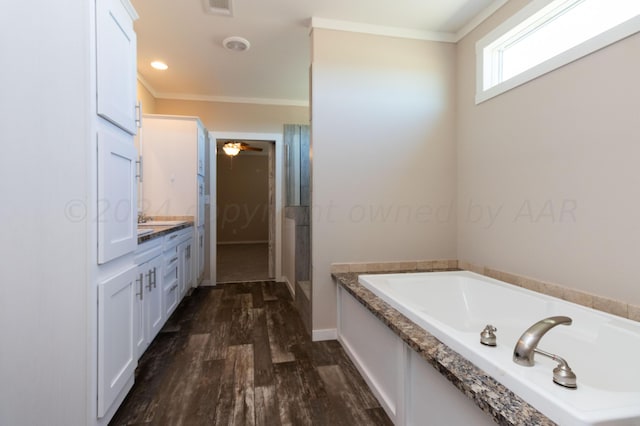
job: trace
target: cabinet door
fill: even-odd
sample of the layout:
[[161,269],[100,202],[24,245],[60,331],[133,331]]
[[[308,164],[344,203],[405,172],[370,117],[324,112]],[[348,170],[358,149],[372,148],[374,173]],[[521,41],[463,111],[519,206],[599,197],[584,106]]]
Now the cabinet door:
[[147,322],[147,336],[150,343],[158,333],[164,324],[163,305],[162,267],[163,261],[163,257],[159,256],[147,263],[147,269],[145,293],[146,318]]
[[198,186],[197,201],[198,209],[197,216],[197,220],[196,227],[205,226],[205,185],[204,178],[198,175]]
[[136,35],[133,29],[133,20],[129,13],[120,0],[96,0],[96,8],[97,98],[97,114],[132,134],[136,134]]
[[134,287],[134,342],[135,350],[138,360],[142,355],[149,344],[146,331],[146,317],[144,287],[144,276],[146,265],[146,263],[137,267],[136,276]]
[[193,269],[192,265],[193,261],[191,254],[193,250],[193,239],[191,238],[178,246],[178,253],[180,256],[180,263],[178,267],[178,271],[179,297],[182,297],[192,285],[193,279]]
[[205,145],[207,138],[204,129],[198,126],[198,130],[197,153],[197,174],[201,176],[205,176]]
[[131,141],[131,136],[119,130],[103,127],[98,133],[98,263],[104,263],[135,250],[137,246],[137,218],[136,151]]
[[198,265],[197,270],[197,277],[199,281],[204,274],[205,254],[205,230],[204,226],[198,227],[197,239],[198,237],[198,257],[197,261]]
[[178,266],[174,266],[165,272],[163,279],[163,303],[165,319],[168,319],[176,308],[179,302]]
[[98,417],[102,417],[106,412],[120,393],[128,391],[125,387],[133,385],[134,370],[137,364],[137,358],[134,348],[134,309],[136,266],[131,267],[115,276],[99,284],[98,289]]

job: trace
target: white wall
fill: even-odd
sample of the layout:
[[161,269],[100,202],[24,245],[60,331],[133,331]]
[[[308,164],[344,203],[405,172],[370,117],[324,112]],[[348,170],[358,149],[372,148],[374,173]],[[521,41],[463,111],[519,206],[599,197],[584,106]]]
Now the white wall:
[[312,35],[312,241],[313,330],[333,329],[336,325],[336,301],[335,286],[330,277],[330,263],[337,262],[454,258],[456,223],[454,211],[456,197],[454,112],[455,46],[450,44],[314,29]]
[[93,145],[86,124],[92,107],[90,101],[89,27],[92,17],[91,2],[63,0],[58,2],[43,2],[35,6],[27,2],[5,2],[0,17],[0,48],[3,63],[0,73],[0,136],[2,151],[0,158],[0,218],[3,224],[0,240],[0,265],[3,272],[0,290],[0,425],[81,425],[87,423],[88,381],[88,323],[87,305],[89,288],[88,253],[96,253],[87,246],[90,223],[84,215],[89,189],[88,177],[89,151]]
[[640,34],[632,36],[479,105],[474,104],[475,78],[475,42],[526,4],[525,0],[514,0],[509,2],[493,16],[461,41],[458,46],[458,116],[458,185],[459,205],[458,258],[462,260],[550,282],[634,304],[640,303],[637,270],[640,241],[640,228],[637,224],[640,205]]

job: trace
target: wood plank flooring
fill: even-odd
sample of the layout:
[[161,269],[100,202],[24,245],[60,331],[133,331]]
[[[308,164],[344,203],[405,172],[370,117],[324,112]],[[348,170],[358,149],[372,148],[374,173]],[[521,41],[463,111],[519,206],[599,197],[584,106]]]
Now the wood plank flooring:
[[391,425],[391,422],[337,341],[311,342],[295,309],[289,293],[284,284],[270,281],[226,284],[195,289],[191,296],[186,297],[140,360],[135,385],[109,425],[344,425]]
[[[217,261],[216,274],[216,283],[222,283],[249,281],[269,280],[269,252],[267,243],[248,243],[246,244],[218,244],[216,256]],[[250,261],[238,262],[238,259],[250,259]]]

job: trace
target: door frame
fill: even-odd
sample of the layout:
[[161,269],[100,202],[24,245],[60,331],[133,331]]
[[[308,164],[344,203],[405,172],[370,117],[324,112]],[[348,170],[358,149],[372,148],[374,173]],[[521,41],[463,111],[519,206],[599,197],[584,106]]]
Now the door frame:
[[211,235],[210,244],[211,285],[215,285],[217,281],[216,274],[217,272],[215,267],[217,259],[217,236],[215,232],[217,224],[217,214],[216,197],[217,185],[215,172],[217,141],[219,139],[255,140],[273,142],[275,146],[275,210],[274,214],[275,222],[275,275],[274,279],[277,281],[283,281],[281,268],[282,260],[282,219],[284,210],[283,195],[284,186],[283,175],[284,160],[283,151],[283,133],[224,132],[209,131],[210,157],[210,222],[212,231]]

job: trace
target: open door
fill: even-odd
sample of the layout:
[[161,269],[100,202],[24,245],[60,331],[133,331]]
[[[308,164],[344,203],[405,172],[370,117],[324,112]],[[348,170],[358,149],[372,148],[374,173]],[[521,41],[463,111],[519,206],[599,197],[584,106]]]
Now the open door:
[[[282,279],[281,267],[282,263],[282,248],[283,192],[283,137],[281,133],[265,133],[219,132],[211,131],[211,164],[216,164],[221,158],[225,160],[227,156],[222,150],[224,143],[232,141],[240,141],[241,145],[246,145],[239,151],[247,151],[245,146],[260,148],[267,160],[265,165],[261,166],[262,170],[267,169],[268,191],[266,203],[266,209],[262,211],[268,214],[266,235],[258,241],[246,240],[250,243],[267,243],[265,256],[268,261],[262,265],[261,281],[266,276],[276,280]],[[211,179],[211,203],[212,237],[210,241],[211,247],[211,264],[215,265],[218,260],[216,275],[211,277],[218,282],[224,282],[228,277],[226,265],[228,260],[226,254],[234,250],[225,250],[233,239],[228,239],[222,226],[216,227],[224,215],[226,207],[222,204],[227,187],[220,173],[220,163],[217,170],[211,167],[211,174],[216,177]],[[241,221],[256,216],[252,206],[248,211],[241,203],[240,209],[229,210],[230,215],[236,212]],[[219,153],[215,152],[217,146]],[[240,156],[248,153],[242,152]],[[234,281],[240,280],[233,277]],[[243,226],[243,222],[238,226]]]
[[276,222],[275,181],[275,144],[269,144],[268,153],[268,175],[269,197],[269,223],[268,260],[269,264],[268,266],[269,278],[273,279],[275,276],[275,247],[276,243],[275,239],[276,233]]
[[217,281],[217,193],[217,150],[216,139],[209,134],[207,140],[209,151],[209,171],[208,193],[209,201],[208,205],[209,209],[209,224],[208,228],[209,232],[209,279],[210,285],[216,285]]

